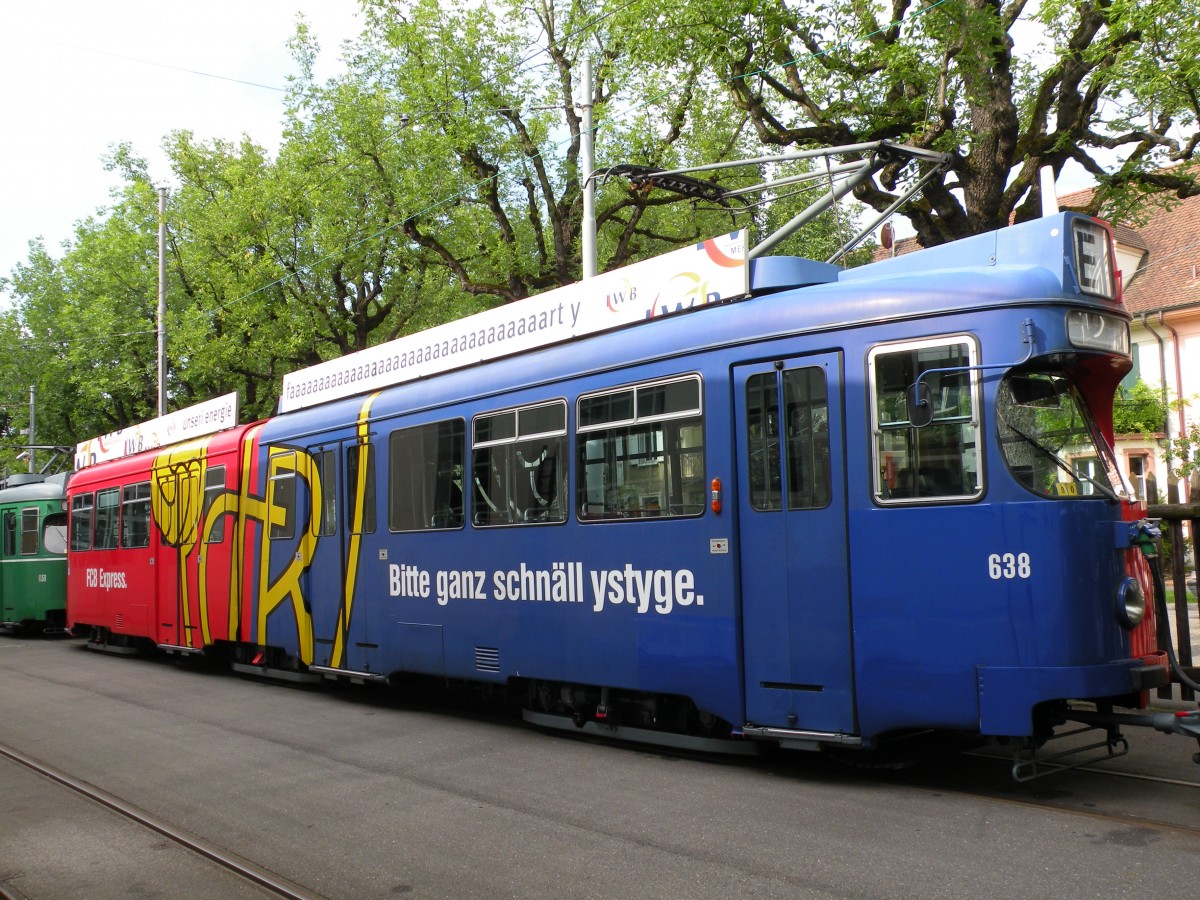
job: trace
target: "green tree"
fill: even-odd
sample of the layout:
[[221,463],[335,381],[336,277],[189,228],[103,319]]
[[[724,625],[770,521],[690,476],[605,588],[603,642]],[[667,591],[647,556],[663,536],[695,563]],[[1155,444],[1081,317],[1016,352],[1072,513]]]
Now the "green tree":
[[78,223],[71,249],[58,261],[39,243],[34,245],[28,261],[14,270],[10,289],[21,301],[16,314],[20,340],[14,365],[28,377],[15,383],[35,385],[38,392],[38,441],[74,443],[77,437],[99,434],[155,416],[157,397],[156,311],[157,300],[156,195],[139,184],[129,184],[111,210]]
[[1114,421],[1114,429],[1117,434],[1135,434],[1150,435],[1162,432],[1168,412],[1168,408],[1157,390],[1139,379],[1129,388],[1120,390],[1114,401],[1113,417]]
[[[722,90],[746,116],[763,145],[804,148],[889,139],[952,154],[951,168],[924,188],[920,200],[903,210],[926,246],[1005,226],[1010,220],[1036,217],[1040,209],[1039,169],[1048,165],[1058,174],[1070,159],[1084,167],[1100,184],[1089,210],[1124,217],[1152,191],[1184,198],[1200,193],[1193,171],[1163,166],[1192,159],[1200,133],[1200,32],[1200,1],[1144,2],[1137,0],[972,0],[837,0],[813,5],[786,0],[677,0],[667,4],[640,0],[621,9],[623,45],[629,55],[666,64],[679,59],[704,60],[713,78],[709,90]],[[855,192],[860,200],[880,211],[893,201],[897,171],[890,168]],[[1110,170],[1103,162],[1114,156],[1119,160]]]

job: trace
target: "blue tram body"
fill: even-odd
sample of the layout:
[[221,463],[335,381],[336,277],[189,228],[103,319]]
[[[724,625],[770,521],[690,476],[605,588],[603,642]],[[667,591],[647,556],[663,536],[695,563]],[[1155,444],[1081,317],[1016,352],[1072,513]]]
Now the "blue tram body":
[[1113,287],[1110,238],[1104,225],[1063,214],[851,270],[784,257],[753,260],[751,296],[276,416],[262,426],[246,494],[264,499],[267,512],[246,541],[254,630],[242,639],[331,676],[383,679],[406,673],[524,688],[530,713],[594,724],[754,737],[797,746],[872,745],[889,733],[932,727],[1011,737],[1041,734],[1070,699],[1138,706],[1140,692],[1167,679],[1156,659],[1153,614],[1142,620],[1129,523],[1138,516],[1111,449],[1111,399],[1129,366],[1127,318]]

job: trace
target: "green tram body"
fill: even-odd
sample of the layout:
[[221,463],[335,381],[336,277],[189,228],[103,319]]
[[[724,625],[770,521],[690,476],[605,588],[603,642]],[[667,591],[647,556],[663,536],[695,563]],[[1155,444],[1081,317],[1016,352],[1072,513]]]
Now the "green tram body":
[[57,633],[65,630],[67,558],[67,517],[65,505],[67,473],[53,475],[14,475],[5,480],[0,488],[0,630]]

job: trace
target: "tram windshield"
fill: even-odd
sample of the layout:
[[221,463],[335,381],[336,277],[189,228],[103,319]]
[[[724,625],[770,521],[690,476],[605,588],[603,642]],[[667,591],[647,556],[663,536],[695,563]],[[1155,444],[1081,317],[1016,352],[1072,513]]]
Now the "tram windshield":
[[1020,484],[1040,496],[1057,499],[1092,497],[1114,500],[1124,491],[1111,449],[1101,437],[1093,419],[1071,379],[1061,372],[1023,372],[1007,374],[997,390],[996,407],[999,439],[1007,465]]

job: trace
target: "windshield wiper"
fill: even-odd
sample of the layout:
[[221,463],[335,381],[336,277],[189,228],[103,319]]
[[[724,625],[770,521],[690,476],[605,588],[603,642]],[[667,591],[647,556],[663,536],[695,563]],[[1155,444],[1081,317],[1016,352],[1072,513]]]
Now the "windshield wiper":
[[1081,479],[1085,480],[1096,488],[1105,496],[1113,502],[1119,502],[1119,497],[1108,485],[1097,480],[1088,474],[1074,470],[1056,454],[1013,425],[1006,415],[1000,410],[1000,418],[1006,427],[1023,440],[1047,457],[1057,466],[1077,481]]

